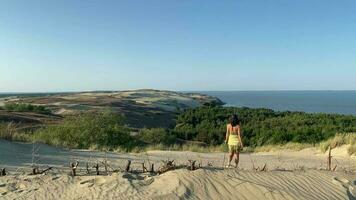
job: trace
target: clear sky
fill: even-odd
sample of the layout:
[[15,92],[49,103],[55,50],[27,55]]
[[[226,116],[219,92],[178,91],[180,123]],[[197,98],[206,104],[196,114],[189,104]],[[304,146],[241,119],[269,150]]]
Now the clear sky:
[[356,0],[350,0],[233,0],[229,1],[207,0],[96,0],[0,0],[0,92],[47,92],[91,90],[116,90],[146,88],[177,90],[344,90],[356,89]]

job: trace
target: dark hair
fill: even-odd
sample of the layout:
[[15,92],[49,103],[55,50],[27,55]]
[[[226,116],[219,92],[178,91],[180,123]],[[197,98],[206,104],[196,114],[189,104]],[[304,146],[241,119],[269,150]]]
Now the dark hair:
[[238,125],[240,125],[240,121],[237,115],[235,114],[233,114],[230,118],[229,123],[234,127]]

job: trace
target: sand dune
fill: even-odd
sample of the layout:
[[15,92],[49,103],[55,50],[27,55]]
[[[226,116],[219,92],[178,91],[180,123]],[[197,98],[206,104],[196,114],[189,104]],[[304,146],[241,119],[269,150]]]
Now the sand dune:
[[[222,169],[222,164],[228,158],[222,153],[198,153],[188,152],[154,151],[140,154],[114,153],[102,154],[104,152],[68,150],[42,145],[40,153],[42,168],[48,165],[56,167],[49,174],[32,176],[28,175],[29,173],[30,151],[31,146],[27,144],[3,142],[0,147],[6,147],[13,150],[0,155],[2,167],[8,166],[9,175],[0,178],[0,199],[37,199],[42,200],[65,199],[190,199],[216,200],[221,199],[304,199],[356,199],[356,161],[355,157],[346,156],[344,147],[335,150],[335,154],[333,158],[333,166],[338,165],[335,172],[326,171],[326,155],[313,148],[297,151],[287,151],[256,153],[249,154],[244,152],[241,156],[241,161],[238,169]],[[162,160],[175,160],[176,165],[187,164],[188,159],[196,160],[204,167],[195,171],[189,171],[185,169],[170,171],[161,175],[152,175],[148,173],[111,173],[107,176],[101,176],[85,175],[84,162],[100,162],[107,156],[109,165],[114,168],[123,170],[128,159],[132,161],[132,171],[142,171],[142,162],[155,164],[156,169],[162,164]],[[81,162],[77,177],[68,176],[68,162],[75,159]],[[265,163],[268,169],[264,172],[252,170],[253,166],[262,167]]]
[[151,176],[148,174],[139,174],[115,173],[109,176],[83,176],[73,177],[63,174],[56,174],[33,176],[11,176],[0,179],[0,199],[7,199],[121,199],[223,199],[356,199],[356,174],[337,173],[322,171],[311,170],[305,171],[283,172],[279,171],[261,172],[230,169],[212,169],[201,169],[194,171],[190,171],[183,169],[168,172],[159,176]]

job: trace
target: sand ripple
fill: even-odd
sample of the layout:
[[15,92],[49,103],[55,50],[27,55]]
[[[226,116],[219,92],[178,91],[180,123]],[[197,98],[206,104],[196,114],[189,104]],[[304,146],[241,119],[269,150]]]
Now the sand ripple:
[[88,199],[203,199],[304,199],[356,199],[356,175],[338,172],[332,173],[332,172],[312,170],[289,172],[272,171],[268,172],[242,171],[235,170],[201,169],[193,172],[182,169],[174,171],[168,172],[160,176],[151,176],[148,174],[135,174],[117,173],[110,176],[80,176],[75,178],[62,174],[58,174],[39,176],[11,176],[0,178],[0,199]]

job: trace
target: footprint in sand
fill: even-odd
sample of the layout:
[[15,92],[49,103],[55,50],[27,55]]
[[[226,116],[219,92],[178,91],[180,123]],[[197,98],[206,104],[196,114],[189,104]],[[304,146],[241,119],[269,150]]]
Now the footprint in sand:
[[348,189],[349,189],[350,194],[356,199],[356,180],[355,180],[351,182],[353,183],[351,184],[350,184]]
[[154,181],[154,179],[152,178],[148,178],[144,180],[137,183],[137,185],[142,186],[147,186],[153,183]]
[[94,179],[90,179],[85,181],[80,182],[80,185],[83,187],[90,187],[94,186]]
[[6,186],[6,184],[4,183],[0,183],[0,192],[1,196],[5,196],[7,193],[8,192],[4,189]]
[[13,184],[6,185],[8,186],[6,187],[8,191],[13,192],[14,192],[19,189],[17,188],[15,183],[11,183]]
[[103,177],[99,177],[95,179],[95,185],[102,185],[106,183],[106,178]]
[[344,186],[349,184],[349,180],[348,180],[344,178],[333,177],[332,179],[332,183],[341,187],[346,187]]
[[355,180],[350,183],[350,181],[344,178],[333,177],[332,183],[333,182],[335,184],[345,188],[348,192],[348,194],[352,195],[353,198],[351,199],[356,199],[356,180]]
[[54,177],[53,176],[52,181],[57,180],[62,177],[58,176],[56,177]]
[[139,175],[133,174],[124,174],[122,177],[129,180],[143,180],[146,178],[144,177]]

